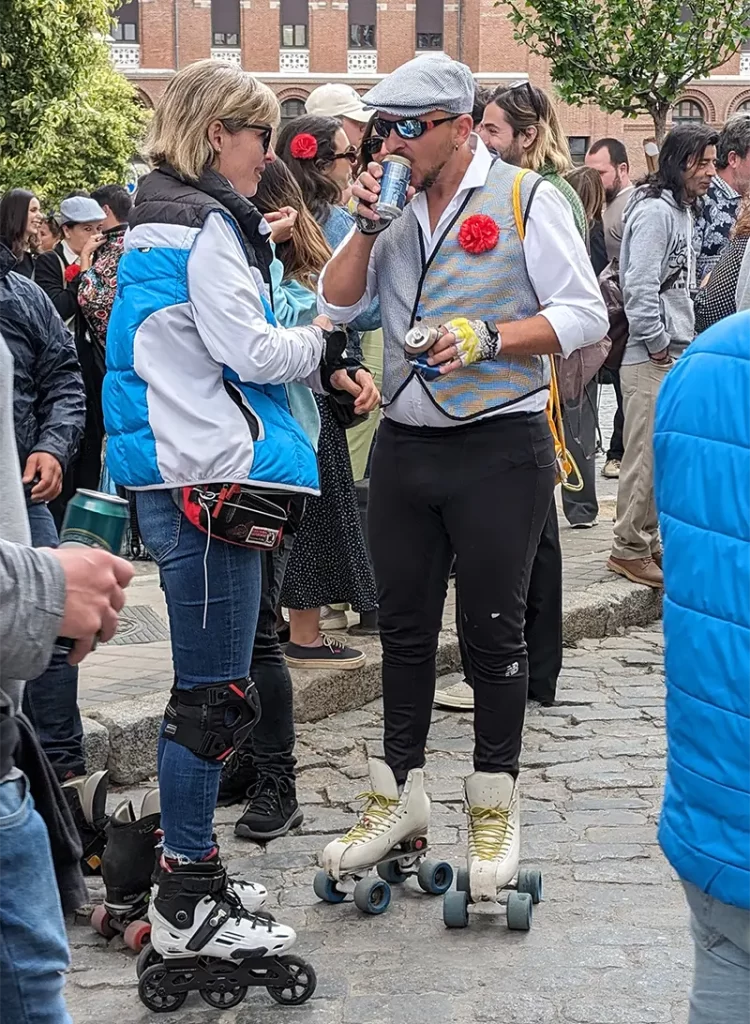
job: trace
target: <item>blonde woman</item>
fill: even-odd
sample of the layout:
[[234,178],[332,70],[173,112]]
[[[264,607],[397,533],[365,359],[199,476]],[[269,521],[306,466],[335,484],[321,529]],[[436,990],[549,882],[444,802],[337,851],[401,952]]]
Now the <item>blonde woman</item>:
[[[199,510],[193,498],[208,502],[226,486],[239,485],[243,502],[261,493],[283,508],[291,495],[319,492],[314,447],[290,413],[282,383],[300,379],[349,392],[358,413],[376,406],[379,396],[366,371],[343,367],[339,342],[325,317],[297,329],[278,328],[270,300],[270,227],[251,202],[266,167],[275,159],[270,139],[281,115],[272,90],[239,69],[220,62],[200,61],[173,77],[155,112],[146,146],[154,170],[141,181],[118,269],[118,292],[110,320],[104,400],[110,470],[116,482],[134,491],[143,540],[158,565],[169,612],[175,680],[160,736],[158,757],[164,846],[157,891],[150,905],[153,947],[167,958],[190,955],[217,956],[238,963],[232,951],[252,948],[255,957],[283,952],[295,941],[293,929],[259,920],[247,912],[263,902],[263,887],[229,886],[211,831],[223,759],[247,739],[259,714],[257,692],[249,675],[260,593],[260,552],[216,536],[221,519],[218,501]],[[193,988],[206,988],[205,971],[191,974]]]

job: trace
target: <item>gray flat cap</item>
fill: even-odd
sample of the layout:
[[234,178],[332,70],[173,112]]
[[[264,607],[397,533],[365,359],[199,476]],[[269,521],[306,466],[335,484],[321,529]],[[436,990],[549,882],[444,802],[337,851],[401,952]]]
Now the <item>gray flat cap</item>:
[[106,219],[106,213],[94,199],[84,196],[73,196],[62,201],[60,205],[60,212],[63,223],[87,223],[101,221]]
[[361,98],[365,106],[390,115],[405,117],[417,117],[435,109],[458,115],[472,112],[474,100],[475,83],[470,68],[442,53],[419,56],[402,65],[387,76]]

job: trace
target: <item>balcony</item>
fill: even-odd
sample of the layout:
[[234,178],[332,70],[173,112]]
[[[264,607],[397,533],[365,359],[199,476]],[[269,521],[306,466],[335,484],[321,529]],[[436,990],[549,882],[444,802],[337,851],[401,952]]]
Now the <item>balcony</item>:
[[377,73],[377,50],[364,49],[358,49],[348,50],[347,59],[347,70],[349,74],[373,74]]
[[743,51],[740,55],[740,76],[746,78],[750,78],[750,51]]
[[241,49],[238,47],[212,47],[210,53],[212,59],[226,62],[241,67],[242,63]]
[[302,73],[306,74],[309,73],[309,49],[304,49],[282,48],[279,52],[279,72]]
[[136,43],[126,43],[114,42],[110,44],[110,57],[114,66],[117,70],[125,72],[140,68],[140,46]]

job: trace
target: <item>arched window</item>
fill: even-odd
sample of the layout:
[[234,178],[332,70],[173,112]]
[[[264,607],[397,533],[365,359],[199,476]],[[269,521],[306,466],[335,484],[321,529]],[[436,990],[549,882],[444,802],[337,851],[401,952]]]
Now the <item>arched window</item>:
[[740,104],[737,108],[737,112],[747,113],[750,114],[750,99],[747,99]]
[[297,99],[289,99],[281,102],[281,125],[283,126],[292,120],[305,114],[305,106],[304,101]]
[[705,114],[700,104],[693,100],[685,100],[678,102],[675,106],[673,112],[673,124],[696,123],[701,123],[705,121]]

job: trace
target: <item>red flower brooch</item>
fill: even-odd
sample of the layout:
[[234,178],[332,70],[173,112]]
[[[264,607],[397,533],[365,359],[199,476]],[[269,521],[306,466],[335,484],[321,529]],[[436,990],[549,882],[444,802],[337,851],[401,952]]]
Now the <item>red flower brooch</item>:
[[496,246],[499,238],[499,226],[489,215],[477,214],[468,217],[462,224],[458,234],[458,242],[465,251],[472,254],[478,254],[488,251]]
[[307,133],[303,133],[295,136],[292,140],[290,146],[291,155],[298,160],[305,160],[312,159],[318,154],[318,144],[316,138],[312,135]]
[[64,277],[66,282],[71,282],[79,275],[80,271],[80,266],[76,264],[72,264],[65,267],[64,273]]

